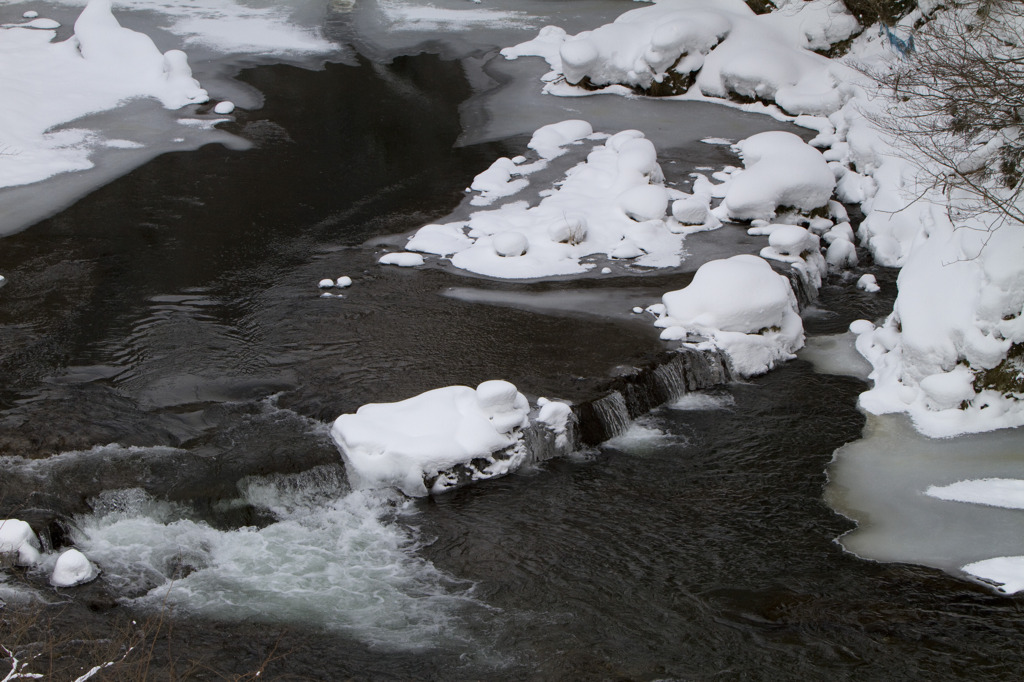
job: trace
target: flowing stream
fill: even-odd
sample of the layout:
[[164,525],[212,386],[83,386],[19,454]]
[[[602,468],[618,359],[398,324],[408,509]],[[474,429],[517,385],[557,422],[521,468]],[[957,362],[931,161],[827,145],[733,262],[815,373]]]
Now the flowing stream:
[[[386,269],[375,260],[395,236],[455,211],[470,180],[496,157],[521,153],[527,138],[481,134],[468,145],[458,109],[475,94],[461,62],[421,55],[308,70],[282,64],[246,70],[240,79],[266,95],[265,106],[220,127],[252,144],[164,154],[0,244],[0,270],[10,282],[0,293],[0,517],[25,518],[54,546],[74,540],[105,572],[71,601],[76,626],[101,631],[118,616],[171,612],[180,651],[156,652],[157,665],[185,657],[223,675],[247,672],[276,651],[269,673],[288,679],[908,679],[946,677],[1005,680],[1021,670],[1020,603],[925,567],[867,562],[845,552],[834,540],[854,526],[822,502],[825,471],[835,449],[859,437],[865,421],[854,405],[861,380],[821,373],[799,359],[762,378],[689,394],[642,417],[611,442],[426,501],[350,489],[327,430],[331,420],[364,404],[402,399],[439,386],[505,378],[527,394],[579,401],[599,396],[613,381],[665,352],[649,319],[627,312],[685,284],[704,259],[762,246],[736,225],[688,238],[689,261],[677,271],[573,281],[496,283],[437,269]],[[711,131],[734,139],[783,125],[770,119],[701,103],[674,103],[670,121],[659,112],[649,134],[678,144],[657,143],[669,180],[683,185],[693,170],[734,162],[726,148],[698,142]],[[890,297],[873,297],[834,281],[804,320],[810,334],[837,334],[853,319],[879,317],[892,305],[893,273],[879,272]],[[321,298],[317,280],[346,274],[355,281],[342,298]]]

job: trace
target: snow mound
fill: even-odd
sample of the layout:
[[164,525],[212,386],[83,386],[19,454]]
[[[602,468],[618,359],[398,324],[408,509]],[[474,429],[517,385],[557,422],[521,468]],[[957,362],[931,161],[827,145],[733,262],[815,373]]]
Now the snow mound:
[[594,132],[589,122],[576,119],[571,119],[544,126],[536,130],[527,146],[537,152],[544,159],[553,159],[564,154],[567,146],[578,142],[594,134]]
[[16,519],[0,520],[0,554],[17,554],[16,563],[21,566],[30,566],[41,562],[40,544],[36,535],[27,522]]
[[802,322],[797,309],[797,303],[788,279],[774,271],[764,259],[750,255],[739,255],[727,259],[708,262],[699,268],[689,286],[664,294],[655,325],[664,328],[662,339],[685,339],[690,335],[704,337],[726,352],[734,369],[739,375],[749,376],[764,373],[782,361],[792,359],[796,350],[802,347],[804,338]]
[[397,403],[363,405],[353,414],[343,414],[334,421],[331,433],[343,456],[353,487],[396,487],[409,496],[417,497],[440,492],[464,482],[495,477],[518,468],[528,454],[523,439],[523,430],[528,424],[529,403],[510,382],[493,380],[481,383],[477,388],[454,386],[436,389]]
[[378,263],[382,265],[392,265],[400,267],[416,267],[424,264],[424,260],[422,255],[418,253],[405,252],[387,253],[379,259]]
[[[554,72],[545,76],[547,93],[572,94],[571,90],[625,86],[632,92],[651,95],[681,95],[695,88],[702,96],[775,102],[790,114],[829,114],[839,109],[851,93],[841,84],[848,78],[845,68],[805,49],[848,37],[858,29],[857,23],[837,0],[789,4],[793,18],[780,15],[755,16],[742,0],[662,0],[654,5],[628,11],[611,23],[570,37],[559,27],[545,27],[534,40],[502,51],[506,59],[537,55],[547,60]],[[830,19],[832,29],[823,29],[814,12]],[[813,4],[813,12],[803,12]]]
[[744,162],[744,169],[737,171],[730,176],[724,188],[724,198],[720,208],[725,217],[740,220],[772,219],[779,207],[788,207],[807,212],[827,206],[835,187],[835,177],[821,153],[792,133],[773,131],[758,134],[741,141],[734,146]]
[[[584,260],[598,256],[627,260],[635,265],[649,267],[675,267],[681,262],[683,226],[667,215],[670,201],[688,196],[666,186],[654,145],[639,131],[626,130],[600,141],[586,122],[572,120],[538,129],[529,145],[543,156],[539,163],[562,153],[566,146],[587,138],[594,141],[586,159],[568,170],[561,182],[539,192],[541,199],[532,207],[525,201],[510,202],[491,209],[474,212],[467,221],[423,226],[408,240],[407,250],[447,257],[456,268],[498,278],[521,279],[585,273],[596,265]],[[490,187],[479,186],[492,198],[503,193],[504,170],[498,183]],[[524,164],[513,164],[520,174],[527,177],[532,170]],[[508,169],[508,164],[501,162],[498,167]],[[493,174],[494,165],[485,173]]]
[[79,551],[75,549],[68,549],[59,556],[56,562],[49,582],[56,587],[71,587],[89,582],[97,577],[99,572],[93,564]]

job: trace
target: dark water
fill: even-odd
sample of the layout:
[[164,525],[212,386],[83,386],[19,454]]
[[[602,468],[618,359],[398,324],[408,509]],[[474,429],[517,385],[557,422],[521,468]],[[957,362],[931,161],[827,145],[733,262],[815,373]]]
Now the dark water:
[[[226,506],[246,477],[337,469],[338,458],[323,425],[366,402],[396,400],[439,386],[505,377],[529,395],[577,399],[594,394],[616,372],[664,350],[648,320],[613,315],[545,314],[512,305],[491,306],[444,294],[456,286],[519,294],[633,293],[644,304],[687,282],[687,272],[571,283],[497,284],[438,271],[377,268],[381,247],[366,243],[441,218],[458,203],[469,180],[499,155],[522,152],[522,140],[460,148],[458,105],[470,95],[458,64],[423,55],[384,66],[328,66],[322,73],[277,66],[248,71],[243,78],[273,98],[229,129],[257,144],[245,153],[212,146],[193,153],[163,156],[0,245],[0,271],[11,281],[0,293],[0,445],[8,469],[0,486],[0,516],[31,519],[57,544],[105,490],[134,488],[189,505],[192,516],[223,530],[272,525],[273,516],[250,506]],[[198,617],[185,608],[154,636],[149,677],[207,678],[251,672],[270,658],[265,677],[289,679],[921,679],[926,678],[1011,679],[1023,664],[1021,604],[924,568],[867,563],[844,553],[833,540],[850,526],[821,502],[825,468],[835,447],[857,437],[864,422],[854,406],[860,382],[817,374],[796,361],[766,377],[715,391],[715,409],[660,409],[642,423],[662,436],[628,439],[582,456],[415,504],[385,520],[412,540],[403,550],[443,573],[439,586],[465,604],[444,603],[444,634],[415,646],[381,645],[352,627],[334,630],[318,621]],[[48,630],[116,642],[124,624],[152,612],[117,605],[115,570],[97,584],[75,592]],[[807,326],[815,334],[841,330],[855,317],[877,317],[890,303],[832,282]],[[681,181],[694,165],[725,162],[720,147],[668,150]],[[760,248],[740,230],[694,237],[693,250]],[[320,299],[318,279],[345,275],[356,280],[343,299]],[[94,664],[97,648],[75,654]],[[416,588],[403,596],[431,604]]]

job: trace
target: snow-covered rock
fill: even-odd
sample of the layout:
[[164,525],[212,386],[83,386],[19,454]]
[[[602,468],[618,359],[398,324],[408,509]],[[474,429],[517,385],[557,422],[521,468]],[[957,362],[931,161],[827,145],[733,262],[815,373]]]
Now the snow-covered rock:
[[98,569],[90,562],[86,556],[76,549],[68,549],[61,554],[56,561],[49,582],[56,587],[71,587],[89,582],[97,577],[99,573]]
[[711,339],[712,343],[726,352],[735,371],[745,377],[767,372],[779,362],[793,358],[795,352],[804,344],[803,328],[795,297],[787,278],[775,272],[764,259],[749,255],[739,255],[727,259],[708,262],[700,267],[688,287],[664,294],[656,325],[666,329],[661,336],[666,339],[684,339],[691,333]]
[[18,565],[29,566],[37,564],[41,561],[40,544],[36,535],[28,523],[17,519],[0,520],[0,554],[8,554],[17,555],[15,560]]
[[386,254],[379,259],[378,263],[382,265],[392,265],[400,267],[416,267],[424,264],[423,256],[419,253],[407,252],[396,252]]
[[[364,405],[353,414],[342,415],[335,420],[331,433],[343,456],[350,479],[355,487],[396,487],[411,496],[422,496],[443,491],[464,482],[502,475],[519,467],[527,456],[522,431],[528,424],[529,403],[512,383],[495,380],[481,383],[476,389],[463,386],[452,386],[433,390],[400,402]],[[549,418],[554,422],[559,408],[549,408]]]
[[492,243],[495,251],[499,256],[506,257],[516,257],[524,255],[528,250],[529,246],[529,242],[526,236],[521,233],[513,231],[508,231],[497,234],[492,237]]
[[880,291],[880,287],[877,283],[875,276],[871,274],[863,274],[858,280],[856,284],[857,288],[868,293],[876,293]]
[[728,217],[739,220],[772,219],[779,207],[788,207],[809,211],[827,206],[835,186],[835,178],[822,154],[792,133],[774,131],[757,134],[734,145],[744,162],[744,169],[733,173],[725,186],[725,195],[720,209]]

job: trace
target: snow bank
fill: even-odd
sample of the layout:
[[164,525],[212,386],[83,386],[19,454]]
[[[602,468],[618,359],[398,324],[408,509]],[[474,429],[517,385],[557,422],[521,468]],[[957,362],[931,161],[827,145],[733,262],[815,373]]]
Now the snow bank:
[[[548,161],[564,153],[567,147],[588,139],[592,147],[585,160],[569,170],[561,182],[538,193],[541,198],[535,207],[522,200],[474,213],[466,221],[424,226],[407,242],[407,250],[449,257],[454,267],[494,277],[512,279],[534,278],[584,273],[597,266],[589,261],[597,257],[616,259],[647,267],[676,267],[681,261],[683,226],[667,215],[670,201],[689,196],[665,186],[654,145],[637,130],[625,130],[610,137],[593,135],[588,123],[581,121],[566,121],[539,129],[529,144],[542,158],[530,165],[502,159],[483,174],[488,182],[473,183],[487,203],[503,194],[521,190],[529,175]],[[513,171],[522,177],[510,181]],[[713,217],[705,217],[705,223],[712,223]]]
[[30,566],[38,564],[42,559],[39,540],[29,524],[17,519],[0,520],[0,554],[17,554],[16,563],[21,566]]
[[[961,196],[943,194],[932,187],[927,160],[913,159],[900,143],[871,122],[897,107],[862,76],[855,76],[845,90],[850,99],[826,117],[803,116],[797,121],[820,132],[811,144],[824,152],[800,150],[799,143],[791,141],[792,153],[779,156],[792,165],[757,174],[762,161],[751,167],[751,139],[740,143],[746,169],[732,173],[716,191],[725,197],[720,211],[732,217],[763,217],[783,186],[793,181],[795,193],[808,182],[820,182],[814,203],[822,201],[831,182],[822,163],[833,176],[836,198],[860,205],[865,216],[857,235],[878,264],[901,268],[893,313],[881,324],[859,326],[858,350],[874,365],[873,388],[861,396],[861,406],[875,413],[908,412],[920,432],[937,437],[1024,425],[1024,262],[1018,257],[1024,250],[1024,232],[1013,225],[993,231],[986,229],[995,216],[960,211]],[[839,224],[822,234],[828,245],[825,260],[833,270],[855,267],[858,261],[851,231],[832,207],[828,206]],[[897,56],[875,30],[868,30],[855,40],[849,61],[867,68],[884,69]],[[921,14],[915,11],[896,28],[907,34]],[[857,283],[864,291],[877,291],[877,282],[868,276]],[[807,157],[797,162],[798,152]]]
[[396,487],[409,496],[422,496],[443,491],[465,481],[489,478],[505,474],[521,465],[528,454],[523,441],[523,429],[529,424],[527,399],[511,383],[495,380],[482,383],[475,389],[463,386],[454,386],[436,389],[397,403],[364,405],[354,414],[341,415],[334,423],[331,434],[343,455],[350,479],[355,487]]
[[192,77],[185,53],[174,49],[162,54],[147,35],[121,27],[111,13],[111,0],[90,0],[75,24],[73,37],[55,44],[56,31],[19,26],[0,26],[0,91],[7,93],[0,101],[0,187],[28,184],[65,172],[90,168],[89,152],[97,143],[86,130],[51,130],[86,114],[113,109],[126,100],[143,97],[156,98],[165,108],[174,109],[207,101],[207,94]]
[[775,272],[764,259],[749,255],[739,255],[727,259],[708,262],[698,269],[690,285],[682,289],[666,293],[662,299],[662,306],[652,311],[660,314],[655,325],[664,328],[662,339],[686,339],[692,335],[704,337],[728,354],[733,370],[743,376],[761,374],[771,369],[779,362],[792,359],[804,340],[802,321],[798,313],[796,300],[787,278]]
[[[662,0],[656,4],[626,12],[611,23],[570,37],[559,27],[545,27],[534,40],[502,51],[509,60],[524,56],[543,56],[554,70],[544,78],[547,92],[570,95],[577,86],[591,89],[625,85],[632,92],[657,95],[682,95],[694,88],[701,96],[774,102],[791,114],[828,114],[840,108],[850,94],[842,84],[848,77],[843,67],[806,49],[851,36],[858,26],[837,0],[786,4],[788,14],[755,16],[742,0]],[[818,20],[826,16],[832,25],[826,29]]]

